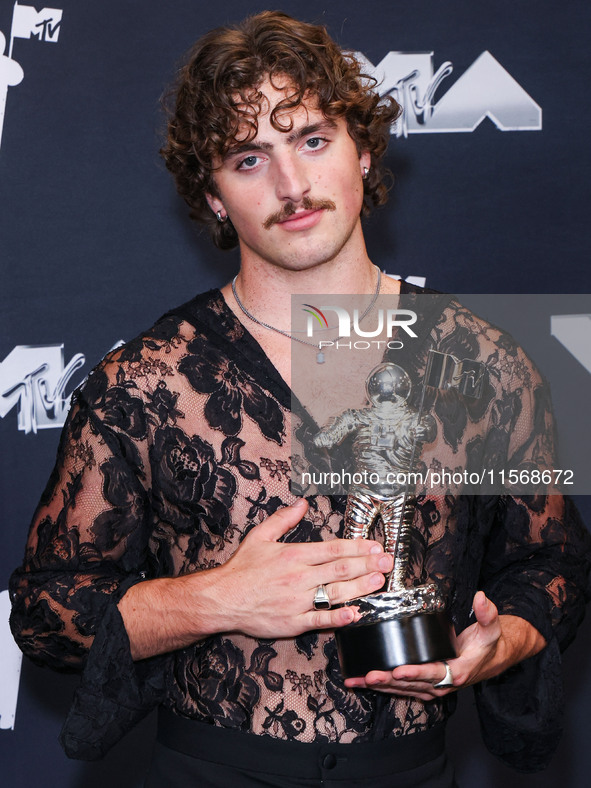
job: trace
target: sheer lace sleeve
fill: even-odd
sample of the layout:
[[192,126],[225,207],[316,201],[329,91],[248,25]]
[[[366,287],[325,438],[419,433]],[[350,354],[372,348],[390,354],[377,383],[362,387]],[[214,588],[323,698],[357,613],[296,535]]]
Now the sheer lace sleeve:
[[500,368],[497,396],[492,406],[484,460],[485,468],[494,464],[503,449],[507,492],[515,494],[501,496],[491,527],[481,572],[482,588],[503,613],[523,617],[539,630],[549,644],[555,637],[562,650],[571,641],[584,613],[586,581],[589,569],[589,536],[571,502],[566,502],[553,484],[534,483],[527,487],[514,479],[540,479],[546,471],[551,479],[556,466],[556,434],[548,385],[521,348],[513,345]]
[[480,398],[463,397],[453,390],[438,392],[433,409],[442,426],[442,439],[433,453],[439,467],[462,467],[463,458],[468,469],[494,475],[494,484],[472,499],[469,494],[455,503],[458,514],[458,545],[451,547],[455,578],[454,619],[460,630],[475,620],[470,612],[474,591],[481,588],[503,613],[518,616],[532,624],[544,637],[548,644],[538,655],[520,663],[494,679],[476,685],[475,690],[484,739],[490,751],[517,769],[534,772],[548,764],[560,737],[563,707],[560,653],[572,639],[583,616],[587,595],[590,538],[572,503],[543,482],[554,479],[553,470],[561,466],[556,462],[556,438],[549,386],[525,352],[510,335],[455,302],[450,303],[432,333],[433,348],[461,359],[480,360],[488,371]]
[[[117,364],[107,363],[93,373],[82,391],[77,392],[59,445],[57,462],[34,517],[27,544],[24,563],[11,577],[12,629],[19,646],[34,662],[60,670],[85,672],[64,732],[64,744],[69,753],[79,757],[98,757],[102,752],[78,753],[87,737],[94,738],[90,731],[115,716],[116,708],[125,707],[122,724],[126,730],[156,702],[161,690],[162,659],[147,660],[138,667],[132,663],[127,635],[116,604],[128,588],[150,574],[148,546],[149,538],[148,473],[145,411],[139,393],[117,373]],[[112,736],[121,737],[121,729]]]
[[572,502],[559,496],[550,496],[543,501],[527,501],[511,498],[501,499],[483,578],[483,588],[502,613],[520,616],[535,626],[547,639],[547,646],[537,655],[516,665],[499,676],[475,686],[476,699],[484,741],[491,752],[519,771],[535,771],[545,768],[556,749],[563,727],[563,692],[560,653],[573,638],[576,629],[582,619],[589,593],[586,589],[589,564],[589,536]]
[[[500,613],[520,616],[538,629],[548,644],[538,655],[519,664],[492,680],[484,682],[476,688],[477,703],[485,742],[490,750],[517,769],[528,771],[544,768],[552,756],[561,732],[563,703],[560,653],[571,642],[584,614],[585,604],[589,597],[588,585],[590,538],[572,502],[559,495],[533,491],[528,495],[500,497],[490,533],[481,573],[481,587],[497,606]],[[520,349],[515,354],[516,362],[511,385],[504,389],[505,414],[499,406],[493,413],[493,429],[499,430],[504,419],[509,438],[507,468],[555,468],[555,434],[547,385]]]

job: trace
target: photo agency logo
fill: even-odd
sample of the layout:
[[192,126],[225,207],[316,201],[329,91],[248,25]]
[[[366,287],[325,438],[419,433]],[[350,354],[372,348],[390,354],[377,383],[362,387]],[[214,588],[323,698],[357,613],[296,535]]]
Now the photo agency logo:
[[[324,359],[323,351],[328,348],[354,350],[366,350],[377,347],[383,349],[400,350],[404,345],[402,339],[392,339],[395,329],[403,330],[409,338],[418,338],[411,326],[417,322],[417,315],[414,311],[401,308],[372,310],[371,315],[376,317],[376,325],[370,329],[367,324],[370,315],[355,308],[350,310],[342,306],[326,305],[319,307],[309,304],[302,304],[302,310],[308,314],[306,331],[307,337],[318,341],[318,363],[323,363]],[[332,339],[320,339],[319,332],[330,332],[331,327],[325,313],[329,311],[336,314],[337,324],[331,328],[336,336]],[[362,321],[366,327],[361,327]]]
[[375,67],[361,52],[354,53],[367,72],[377,80],[381,96],[391,94],[403,108],[403,114],[392,130],[395,135],[406,137],[410,134],[431,133],[473,132],[487,116],[501,131],[533,131],[542,129],[542,109],[489,51],[484,51],[436,102],[436,92],[453,71],[453,64],[446,60],[435,72],[432,52],[404,52],[390,51]]
[[4,121],[8,88],[19,85],[24,77],[24,72],[20,64],[12,58],[14,41],[16,38],[25,39],[33,39],[44,42],[58,43],[63,11],[55,8],[44,8],[38,12],[34,6],[20,5],[16,1],[14,5],[7,55],[5,54],[6,40],[4,33],[0,30],[0,147],[2,142],[2,133]]

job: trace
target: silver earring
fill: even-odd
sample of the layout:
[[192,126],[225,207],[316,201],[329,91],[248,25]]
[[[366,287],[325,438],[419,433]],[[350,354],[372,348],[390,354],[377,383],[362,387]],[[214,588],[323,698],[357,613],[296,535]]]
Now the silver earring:
[[218,222],[220,223],[224,223],[227,219],[227,216],[222,216],[222,214],[220,210],[219,209],[216,213],[216,217]]
[[367,179],[369,171],[369,168],[367,167],[363,167],[363,174],[362,179],[365,180]]

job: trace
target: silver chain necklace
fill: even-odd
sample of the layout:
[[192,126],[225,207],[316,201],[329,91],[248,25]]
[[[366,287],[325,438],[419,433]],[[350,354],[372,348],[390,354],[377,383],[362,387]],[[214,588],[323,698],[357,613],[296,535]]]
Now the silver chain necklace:
[[[264,322],[253,315],[242,303],[237,293],[236,286],[237,274],[233,279],[231,283],[232,291],[237,304],[243,313],[251,320],[257,324],[267,329],[283,335],[293,341],[306,345],[317,348],[317,363],[322,364],[325,360],[324,353],[321,348],[320,343],[310,342],[295,336],[287,331],[283,330]],[[374,306],[379,294],[381,286],[381,271],[378,267],[374,265],[377,271],[377,279],[376,288],[371,301],[359,319],[359,324],[367,316]],[[332,342],[338,341],[340,334]]]

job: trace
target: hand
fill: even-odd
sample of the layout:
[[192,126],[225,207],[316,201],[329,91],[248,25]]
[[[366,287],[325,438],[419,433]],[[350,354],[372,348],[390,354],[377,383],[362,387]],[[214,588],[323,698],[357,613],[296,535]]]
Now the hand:
[[391,671],[371,671],[365,677],[346,679],[344,684],[350,688],[368,688],[400,696],[410,696],[426,701],[441,697],[458,689],[497,675],[512,665],[540,651],[545,645],[545,640],[533,626],[520,617],[507,615],[499,616],[496,606],[485,596],[484,592],[480,591],[474,597],[473,606],[476,622],[454,639],[457,657],[447,661],[453,676],[453,687],[436,689],[434,685],[443,679],[445,674],[445,666],[442,662],[400,666]]
[[251,530],[230,560],[221,566],[174,577],[155,578],[137,583],[127,590],[118,605],[129,638],[133,659],[138,660],[184,647],[211,635],[234,631],[261,638],[293,637],[307,630],[334,628],[353,622],[359,615],[356,608],[345,608],[322,611],[313,610],[314,593],[320,584],[325,584],[331,603],[336,604],[376,591],[383,586],[386,573],[392,570],[393,557],[385,553],[381,545],[369,540],[336,539],[325,542],[303,543],[281,543],[277,540],[294,527],[307,512],[307,502],[302,500],[277,512]]
[[393,559],[377,542],[361,539],[336,539],[323,542],[285,543],[277,541],[298,523],[307,511],[307,502],[302,499],[293,505],[280,510],[250,531],[230,560],[212,572],[216,573],[216,598],[222,601],[223,608],[220,612],[220,631],[237,631],[259,638],[293,637],[309,630],[336,628],[353,622],[358,616],[357,609],[348,607],[318,611],[313,609],[314,594],[320,584],[324,584],[332,604],[338,604],[378,590],[384,585],[386,573],[392,570]]

